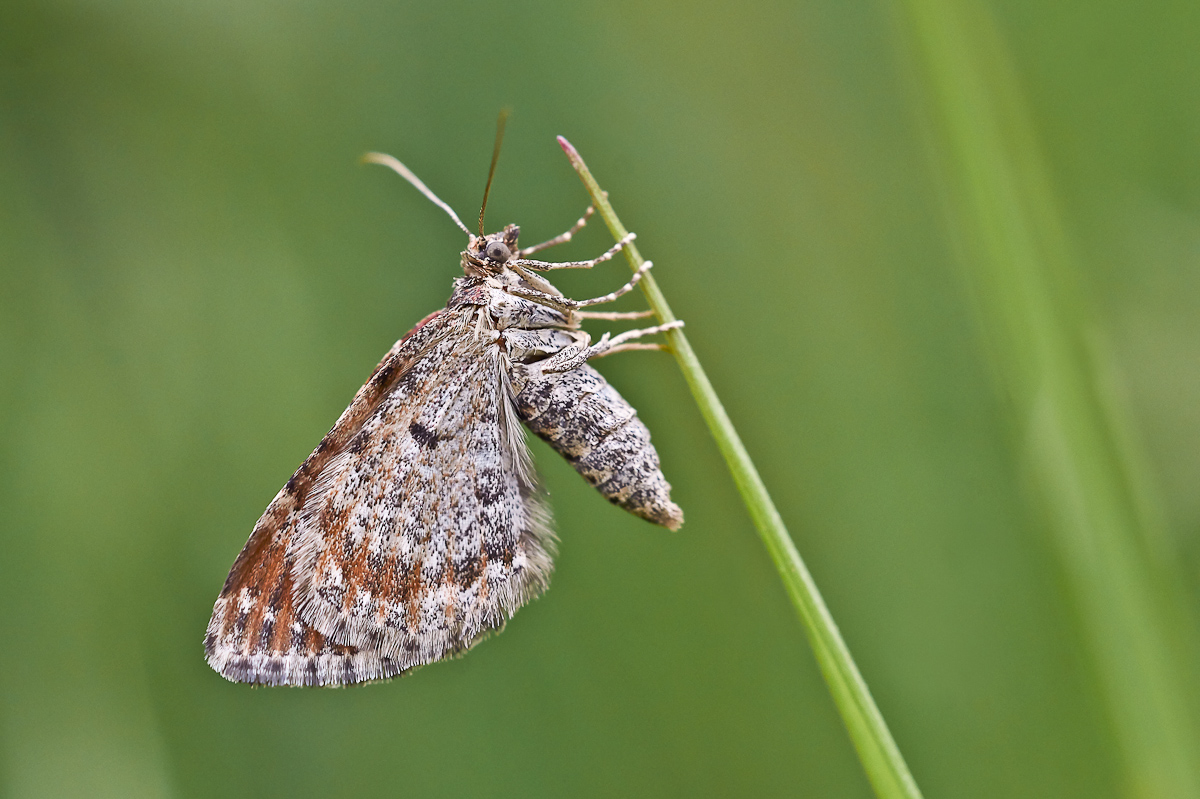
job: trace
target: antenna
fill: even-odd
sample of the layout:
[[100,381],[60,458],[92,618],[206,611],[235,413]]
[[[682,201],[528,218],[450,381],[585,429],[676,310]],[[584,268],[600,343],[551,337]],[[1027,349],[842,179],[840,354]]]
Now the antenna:
[[506,120],[510,112],[506,107],[500,111],[497,122],[497,129],[493,155],[479,217],[479,236],[484,237],[484,215],[493,178],[500,152]]
[[361,162],[381,165],[391,169],[407,180],[413,185],[427,198],[446,212],[452,218],[456,225],[470,237],[475,238],[471,232],[460,219],[451,207],[439,198],[412,172],[405,165],[395,158],[386,154],[374,152],[370,152],[361,157]]

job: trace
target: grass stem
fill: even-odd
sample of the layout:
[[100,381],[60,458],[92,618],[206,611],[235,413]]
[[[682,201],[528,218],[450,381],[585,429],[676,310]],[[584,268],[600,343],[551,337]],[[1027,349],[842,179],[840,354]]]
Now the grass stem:
[[[743,498],[752,519],[798,613],[821,670],[873,788],[880,799],[917,799],[921,794],[836,625],[747,452],[682,330],[674,328],[665,334],[692,393]],[[628,233],[576,149],[561,135],[558,140],[594,201],[594,206],[617,241],[623,239]],[[648,272],[639,283],[651,306],[662,324],[676,319],[652,275]],[[645,262],[633,242],[623,249],[635,272]]]

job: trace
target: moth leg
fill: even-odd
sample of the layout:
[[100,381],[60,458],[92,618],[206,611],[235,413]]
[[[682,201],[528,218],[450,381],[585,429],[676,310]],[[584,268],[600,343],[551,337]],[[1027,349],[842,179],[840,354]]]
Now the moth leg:
[[629,233],[599,257],[587,261],[549,262],[521,258],[506,262],[508,266],[519,266],[541,271],[574,268],[591,268],[601,263],[609,260],[628,244],[636,238],[636,233]]
[[570,301],[572,310],[598,304],[611,302],[627,293],[633,289],[643,276],[654,264],[650,261],[645,261],[642,265],[633,275],[629,282],[616,290],[606,295],[599,297],[581,301]]
[[615,291],[601,297],[580,301],[567,298],[532,289],[516,286],[507,288],[507,293],[523,298],[563,311],[574,311],[583,307],[610,302],[631,291],[641,278],[654,264],[650,261],[646,261],[633,275],[630,281]]
[[[542,375],[548,374],[568,372],[586,363],[587,359],[586,354],[590,348],[584,343],[569,346],[562,349],[553,355],[530,366]],[[602,341],[608,338],[606,334]]]
[[588,347],[589,357],[597,357],[602,354],[623,345],[632,348],[637,348],[637,345],[625,345],[625,342],[644,337],[657,334],[684,327],[684,321],[676,320],[668,323],[651,327],[627,331],[609,339],[607,334],[596,344]]
[[670,351],[670,346],[659,343],[626,343],[609,349],[593,356],[595,358],[606,357],[613,354],[629,351]]
[[574,315],[579,318],[607,320],[625,320],[647,318],[654,316],[655,313],[651,308],[643,311],[623,312],[599,312],[577,311]]
[[595,211],[594,205],[589,205],[584,214],[569,230],[553,238],[533,246],[521,249],[518,254],[523,258],[548,248],[571,241],[574,235],[585,226]]
[[532,289],[515,286],[506,289],[508,293],[514,296],[529,300],[563,312],[571,311],[575,306],[573,301],[563,297]]
[[540,364],[542,373],[565,372],[577,368],[592,358],[598,357],[621,350],[638,349],[662,349],[661,345],[638,345],[625,343],[636,339],[684,327],[684,323],[681,319],[672,322],[652,327],[627,331],[614,337],[606,332],[600,340],[591,346],[566,348]]

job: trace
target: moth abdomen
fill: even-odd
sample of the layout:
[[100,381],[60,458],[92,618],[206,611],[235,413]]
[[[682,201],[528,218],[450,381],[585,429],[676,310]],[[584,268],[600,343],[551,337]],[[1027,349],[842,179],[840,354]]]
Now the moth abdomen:
[[[600,392],[551,404],[536,420],[546,439],[554,445],[555,449],[574,463],[586,456],[611,438],[612,434],[636,418],[636,410],[609,385],[605,384]],[[647,437],[645,444],[650,444]]]
[[586,365],[564,373],[537,374],[536,370],[528,370],[524,384],[514,398],[519,416],[528,428],[546,441],[575,467],[584,479],[613,503],[638,516],[671,529],[677,529],[683,522],[682,510],[670,500],[670,486],[660,471],[658,455],[651,442],[649,431],[637,416],[634,408],[594,369]]

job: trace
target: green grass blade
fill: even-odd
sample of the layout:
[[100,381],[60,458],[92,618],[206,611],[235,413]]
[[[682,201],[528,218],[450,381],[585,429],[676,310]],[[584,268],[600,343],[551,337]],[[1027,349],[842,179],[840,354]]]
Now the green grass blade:
[[[922,796],[838,629],[816,585],[796,549],[768,492],[682,330],[677,329],[666,332],[667,339],[703,416],[731,472],[756,527],[780,575],[790,599],[799,614],[822,673],[873,788],[880,799],[915,798]],[[596,209],[617,241],[628,234],[578,152],[564,137],[558,139],[591,196]],[[663,323],[676,319],[650,272],[639,281],[652,309]],[[635,272],[645,261],[632,243],[624,250]]]
[[1011,63],[989,9],[971,0],[895,0],[905,52],[919,65],[914,86],[932,124],[934,150],[950,221],[982,319],[997,377],[1009,401],[1021,448],[1090,645],[1124,763],[1129,796],[1169,799],[1200,796],[1200,750],[1190,676],[1199,673],[1192,642],[1195,633],[1172,556],[1141,488],[1148,480],[1129,451],[1124,423],[1114,415],[1115,404],[1106,394],[1104,372],[1069,246]]

